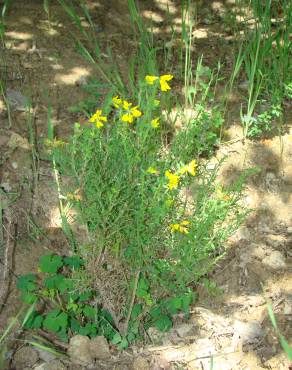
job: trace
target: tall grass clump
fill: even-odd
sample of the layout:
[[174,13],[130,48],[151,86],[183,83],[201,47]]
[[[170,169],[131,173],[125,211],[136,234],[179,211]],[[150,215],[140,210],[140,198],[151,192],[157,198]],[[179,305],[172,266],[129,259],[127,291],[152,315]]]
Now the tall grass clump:
[[273,122],[279,121],[283,111],[283,103],[285,99],[289,99],[288,91],[292,80],[292,69],[291,65],[292,49],[291,32],[292,34],[292,5],[291,1],[284,1],[280,3],[275,3],[270,0],[261,1],[257,0],[252,0],[250,4],[251,8],[253,24],[246,20],[242,50],[244,50],[242,62],[248,83],[248,99],[242,111],[242,119],[245,136],[257,136],[273,129]]

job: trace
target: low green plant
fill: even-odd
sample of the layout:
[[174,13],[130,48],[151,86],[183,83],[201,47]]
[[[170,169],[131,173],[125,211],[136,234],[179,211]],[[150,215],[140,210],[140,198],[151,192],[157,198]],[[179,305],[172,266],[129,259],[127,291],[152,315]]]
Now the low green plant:
[[[20,276],[18,280],[17,287],[21,292],[21,298],[24,303],[31,304],[39,308],[32,311],[24,326],[25,329],[37,329],[41,328],[47,331],[55,334],[62,340],[67,341],[70,334],[78,334],[91,336],[104,335],[108,340],[114,336],[115,332],[110,316],[107,312],[101,309],[96,303],[97,296],[95,292],[87,290],[82,291],[75,280],[83,267],[84,261],[79,256],[63,257],[56,255],[45,255],[41,257],[39,267],[40,274],[29,274]],[[42,303],[46,303],[47,307],[43,312],[42,308]]]
[[[197,161],[204,150],[199,144],[187,146],[193,131],[183,141],[167,121],[167,113],[172,99],[169,82],[174,77],[170,75],[155,76],[149,75],[137,82],[139,100],[136,104],[128,102],[124,97],[114,96],[91,115],[86,123],[75,125],[74,135],[65,143],[53,138],[48,142],[56,168],[60,174],[59,191],[64,203],[75,209],[76,214],[75,221],[85,226],[88,232],[88,245],[79,245],[76,251],[85,261],[85,269],[89,275],[99,276],[87,286],[94,286],[100,298],[101,306],[108,308],[117,331],[114,342],[119,340],[122,347],[136,334],[140,323],[145,326],[155,326],[160,330],[167,330],[172,324],[171,315],[181,310],[186,312],[194,298],[193,288],[202,276],[206,274],[224,253],[223,243],[238,226],[245,214],[239,204],[240,194],[243,178],[227,189],[215,181],[220,163],[211,171]],[[202,123],[211,118],[204,112]],[[118,292],[111,295],[110,290]]]

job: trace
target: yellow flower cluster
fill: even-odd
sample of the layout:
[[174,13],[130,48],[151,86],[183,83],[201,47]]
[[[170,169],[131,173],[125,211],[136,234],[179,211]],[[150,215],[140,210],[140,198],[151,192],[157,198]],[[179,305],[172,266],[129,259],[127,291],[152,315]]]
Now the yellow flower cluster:
[[97,128],[101,128],[105,125],[104,124],[103,122],[107,122],[107,117],[102,115],[102,110],[99,110],[99,109],[90,117],[89,122],[94,124]]
[[156,118],[151,121],[151,126],[156,129],[157,128],[159,127],[160,123],[159,122],[159,118]]
[[177,188],[179,184],[180,176],[176,175],[175,173],[171,173],[171,172],[167,170],[165,173],[165,175],[169,182],[167,186],[169,190],[171,190]]
[[189,232],[188,227],[190,223],[189,221],[185,220],[181,221],[183,222],[172,224],[170,226],[171,232],[179,232],[183,234],[188,234]]
[[167,186],[169,190],[171,190],[177,188],[179,184],[180,178],[183,175],[187,173],[193,176],[197,175],[196,174],[197,163],[196,160],[192,160],[190,163],[184,166],[179,170],[177,174],[175,173],[173,173],[167,170],[165,173],[165,175],[169,182]]
[[190,163],[185,166],[184,166],[179,170],[179,174],[182,175],[186,173],[188,173],[193,176],[197,175],[196,174],[197,163],[196,160],[192,160]]
[[139,117],[143,114],[142,113],[138,108],[138,106],[136,106],[132,107],[132,103],[130,103],[125,100],[123,100],[117,96],[116,96],[111,99],[115,108],[120,109],[121,109],[121,121],[131,123],[135,120],[134,119]]
[[160,84],[161,91],[166,92],[170,90],[171,90],[171,88],[169,84],[167,83],[173,79],[173,75],[169,74],[165,74],[167,75],[161,75],[160,77],[151,75],[147,75],[145,78],[146,83],[150,85],[153,85],[155,81],[159,80]]

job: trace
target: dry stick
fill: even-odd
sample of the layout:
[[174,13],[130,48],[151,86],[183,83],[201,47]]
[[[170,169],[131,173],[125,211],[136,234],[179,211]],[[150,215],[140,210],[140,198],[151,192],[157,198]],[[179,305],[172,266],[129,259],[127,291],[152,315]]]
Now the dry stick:
[[140,270],[138,270],[135,277],[134,285],[132,294],[131,301],[128,313],[124,327],[124,334],[126,334],[128,330],[128,327],[131,315],[135,300],[138,283],[140,274]]
[[[8,208],[3,208],[5,209],[1,209],[1,215],[0,213],[2,228],[1,235],[1,239],[0,241],[4,249],[3,254],[3,269],[1,279],[2,283],[0,289],[0,312],[1,312],[8,294],[9,286],[10,281],[9,280],[10,272],[12,264],[12,257],[14,246],[13,235],[15,235],[15,226],[12,221],[13,219],[11,212]],[[3,202],[4,195],[0,199],[1,205]],[[7,225],[6,227],[3,226],[6,219]]]

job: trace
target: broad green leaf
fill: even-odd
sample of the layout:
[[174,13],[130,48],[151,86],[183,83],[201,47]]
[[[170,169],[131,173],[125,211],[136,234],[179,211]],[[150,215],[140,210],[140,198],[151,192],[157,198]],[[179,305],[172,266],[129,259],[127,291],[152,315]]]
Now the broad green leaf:
[[53,310],[47,314],[43,322],[43,327],[48,330],[55,332],[57,332],[67,327],[68,325],[68,316],[66,313],[62,312],[59,310]]
[[81,257],[77,256],[71,256],[73,257],[68,257],[64,258],[64,263],[69,266],[75,269],[77,269],[84,265],[84,261]]
[[57,332],[59,331],[60,327],[56,319],[55,318],[46,316],[43,322],[43,327],[48,330],[50,331]]
[[131,317],[132,320],[135,320],[142,312],[142,305],[140,304],[135,304],[132,310]]
[[45,278],[43,282],[44,286],[48,288],[49,289],[58,289],[59,286],[65,278],[63,275],[57,274],[50,277],[46,278]]
[[32,291],[36,290],[37,286],[34,282],[36,281],[36,277],[35,275],[30,273],[30,274],[20,276],[18,279],[17,284],[17,288],[23,291]]
[[80,324],[75,318],[71,318],[70,323],[71,330],[74,332],[77,332],[78,333],[80,329]]
[[36,302],[38,298],[36,295],[29,292],[23,292],[22,296],[21,297],[21,298],[24,303],[31,304]]
[[149,315],[154,319],[155,319],[161,316],[162,314],[161,308],[159,307],[155,307],[153,308],[149,311]]
[[32,323],[32,326],[31,327],[35,329],[37,329],[41,328],[43,320],[43,317],[41,315],[37,315],[34,319]]
[[73,280],[68,278],[64,278],[63,280],[58,283],[57,288],[62,294],[66,292],[66,291],[68,292],[72,291],[74,287]]
[[83,309],[83,312],[85,316],[94,320],[96,316],[96,309],[93,307],[89,305],[85,305]]
[[86,292],[85,292],[80,295],[79,296],[78,298],[79,302],[84,302],[89,300],[92,296],[92,292],[90,291]]
[[171,299],[166,303],[166,307],[171,314],[175,314],[181,309],[183,304],[182,299],[182,297],[176,297]]
[[147,291],[149,290],[149,286],[147,280],[142,277],[142,279],[141,277],[138,283],[138,290],[143,290]]
[[41,273],[42,272],[51,273],[55,273],[57,272],[59,268],[63,266],[63,261],[61,256],[55,255],[45,255],[40,258],[40,265],[39,265]]
[[128,348],[129,344],[126,338],[123,338],[121,342],[120,342],[118,346],[120,350],[121,349],[125,349]]
[[90,334],[91,330],[91,328],[87,325],[84,327],[80,327],[78,332],[79,332],[80,335],[86,336]]
[[116,333],[112,339],[112,341],[111,339],[112,344],[117,344],[121,342],[122,340],[122,338],[120,334],[118,333]]
[[172,327],[172,320],[166,315],[162,315],[159,319],[154,322],[155,326],[158,330],[162,332],[167,331]]

